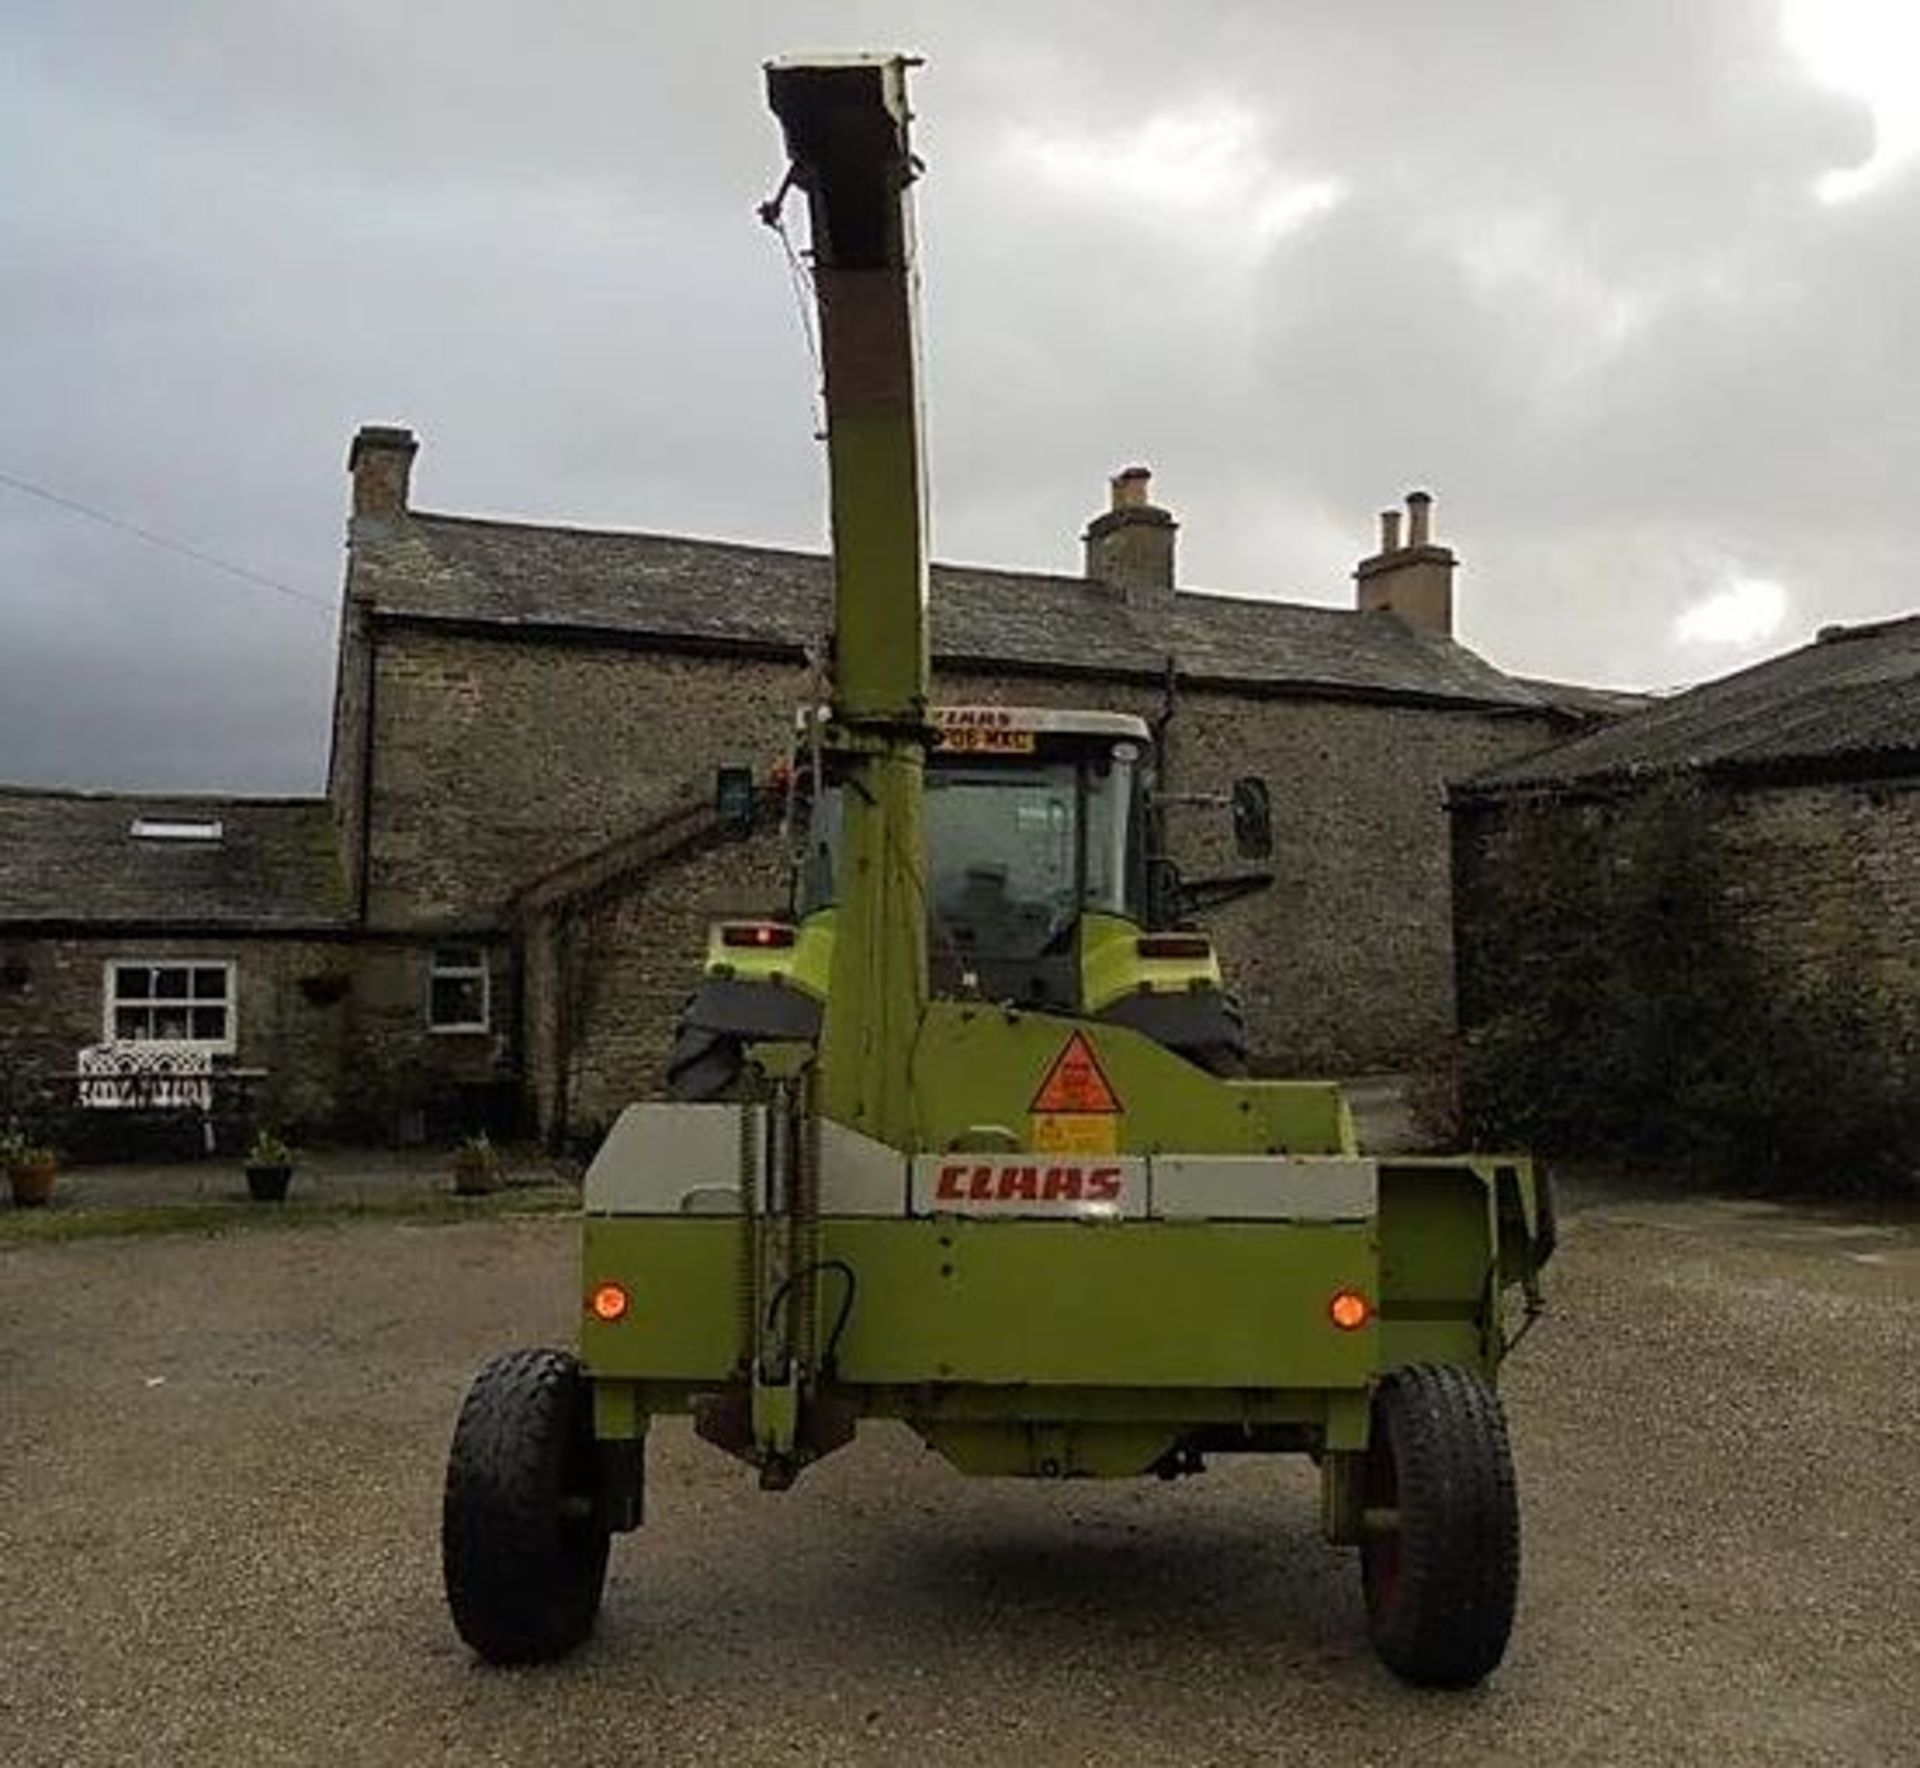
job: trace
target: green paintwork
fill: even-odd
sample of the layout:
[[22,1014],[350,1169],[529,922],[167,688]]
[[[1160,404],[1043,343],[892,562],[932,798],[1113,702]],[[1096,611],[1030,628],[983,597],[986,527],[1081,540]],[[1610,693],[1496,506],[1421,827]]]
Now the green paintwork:
[[634,1441],[644,1436],[651,1412],[640,1404],[642,1391],[638,1384],[617,1380],[596,1380],[593,1385],[594,1433],[599,1439],[611,1441]]
[[776,1376],[755,1375],[751,1385],[750,1417],[756,1451],[764,1462],[793,1455],[801,1417],[801,1382],[797,1365],[789,1365],[785,1372]]
[[933,1002],[925,1013],[914,1063],[915,1139],[893,1145],[935,1151],[962,1145],[982,1125],[1006,1128],[1014,1148],[1030,1146],[1027,1120],[1031,1103],[1055,1060],[1077,1032],[1090,1042],[1123,1107],[1118,1126],[1119,1152],[1342,1154],[1355,1152],[1351,1120],[1337,1085],[1317,1082],[1220,1081],[1129,1028],[955,1002]]
[[815,998],[824,1001],[829,987],[834,939],[834,911],[830,908],[818,911],[797,924],[794,945],[784,948],[734,948],[722,943],[722,922],[710,926],[704,971],[707,975],[744,981],[793,986]]
[[918,460],[915,350],[907,290],[900,270],[843,272],[823,267],[820,274],[828,398],[835,411],[828,438],[835,570],[835,714],[845,720],[920,721],[925,715],[928,676],[923,494]]
[[916,745],[880,736],[846,797],[841,866],[844,877],[820,1041],[818,1105],[825,1116],[895,1147],[913,1146],[912,1060],[927,996],[927,930],[922,753]]
[[[1107,1223],[958,1219],[893,1220],[827,1217],[819,1226],[820,1257],[843,1259],[858,1273],[857,1299],[835,1357],[840,1382],[879,1388],[935,1383],[1104,1388],[1263,1388],[1364,1386],[1375,1368],[1372,1327],[1345,1333],[1332,1325],[1326,1305],[1336,1287],[1376,1288],[1376,1252],[1368,1224]],[[628,1217],[587,1222],[588,1285],[617,1272],[635,1297],[629,1316],[611,1326],[589,1319],[582,1342],[596,1373],[641,1380],[721,1382],[740,1361],[739,1224],[725,1220]]]
[[[1292,1421],[1318,1430],[1328,1442],[1364,1443],[1367,1389],[1379,1365],[1376,1327],[1344,1333],[1332,1325],[1326,1304],[1335,1286],[1375,1287],[1377,1254],[1370,1225],[1318,1225],[825,1220],[818,1225],[820,1256],[843,1259],[859,1273],[857,1300],[835,1358],[833,1391],[854,1397],[861,1417],[904,1419],[962,1472],[1043,1477],[1123,1477],[1144,1473],[1192,1429]],[[611,1326],[587,1316],[581,1347],[599,1391],[625,1397],[602,1408],[601,1434],[632,1435],[647,1414],[689,1411],[696,1396],[737,1380],[750,1355],[739,1294],[741,1225],[733,1221],[608,1218],[586,1224],[586,1284],[619,1273],[636,1298],[629,1317]],[[756,1429],[767,1389],[754,1386]]]
[[1196,988],[1221,988],[1222,974],[1217,955],[1210,947],[1204,958],[1142,958],[1137,947],[1142,927],[1126,918],[1104,913],[1088,913],[1082,917],[1079,932],[1081,990],[1080,1011],[1097,1015],[1122,998],[1142,992],[1186,992]]
[[[597,1376],[638,1377],[673,1382],[710,1383],[725,1380],[745,1364],[742,1227],[732,1218],[587,1218],[584,1223],[581,1354]],[[612,1326],[600,1321],[583,1304],[596,1285],[610,1278],[622,1282],[631,1297],[628,1315]]]
[[838,1352],[840,1376],[851,1383],[894,1385],[941,1381],[1099,1387],[1248,1387],[1363,1385],[1371,1372],[1369,1332],[1341,1333],[1327,1316],[1326,1301],[1341,1284],[1373,1288],[1376,1258],[1367,1226],[1316,1224],[1277,1234],[1268,1225],[955,1220],[916,1222],[845,1221],[822,1225],[822,1246],[861,1273],[861,1297]]
[[[904,1418],[964,1470],[1042,1474],[1056,1461],[1032,1426],[1076,1426],[1072,1456],[1052,1471],[1121,1475],[1141,1471],[1140,1444],[1170,1441],[1196,1426],[1295,1420],[1318,1428],[1331,1448],[1365,1446],[1369,1384],[1385,1369],[1413,1361],[1458,1362],[1492,1376],[1498,1366],[1498,1298],[1531,1275],[1530,1264],[1486,1266],[1495,1194],[1503,1176],[1528,1177],[1513,1164],[1434,1159],[1383,1164],[1378,1220],[1354,1224],[822,1219],[817,1226],[819,1257],[844,1260],[858,1275],[858,1291],[835,1357],[834,1387],[855,1397],[861,1416]],[[617,1276],[634,1295],[629,1316],[612,1326],[585,1316],[581,1350],[598,1383],[641,1395],[640,1412],[674,1412],[739,1377],[751,1352],[741,1292],[743,1223],[733,1218],[594,1217],[585,1222],[583,1297],[598,1281]],[[1332,1292],[1349,1285],[1376,1297],[1378,1318],[1355,1334],[1335,1329],[1325,1309]]]
[[[1081,987],[1078,1010],[1096,1016],[1123,998],[1143,992],[1175,993],[1223,986],[1223,974],[1215,950],[1194,958],[1142,958],[1137,947],[1143,928],[1136,922],[1110,913],[1091,912],[1082,917],[1078,933]],[[828,906],[798,922],[794,946],[778,949],[733,948],[722,944],[720,922],[710,927],[704,973],[746,981],[790,984],[823,1001],[828,994],[837,912]]]

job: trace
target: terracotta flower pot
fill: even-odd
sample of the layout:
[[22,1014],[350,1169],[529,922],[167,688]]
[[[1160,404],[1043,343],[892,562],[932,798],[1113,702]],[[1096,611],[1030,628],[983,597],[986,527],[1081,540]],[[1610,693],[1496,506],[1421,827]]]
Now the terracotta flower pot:
[[456,1195],[477,1196],[490,1194],[499,1187],[499,1171],[497,1162],[487,1157],[462,1155],[456,1157],[453,1163],[453,1187]]
[[13,1201],[17,1207],[41,1207],[48,1204],[53,1192],[58,1172],[57,1163],[49,1161],[13,1165],[8,1169]]

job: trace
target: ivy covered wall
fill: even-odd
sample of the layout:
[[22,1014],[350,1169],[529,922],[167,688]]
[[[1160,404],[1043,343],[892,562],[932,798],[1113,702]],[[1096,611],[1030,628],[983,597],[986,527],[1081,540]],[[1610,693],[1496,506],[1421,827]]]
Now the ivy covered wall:
[[1479,1141],[1679,1165],[1740,1182],[1848,1191],[1914,1183],[1920,1172],[1920,777],[1868,781],[1739,786],[1683,779],[1623,793],[1460,798],[1453,808],[1463,1127]]

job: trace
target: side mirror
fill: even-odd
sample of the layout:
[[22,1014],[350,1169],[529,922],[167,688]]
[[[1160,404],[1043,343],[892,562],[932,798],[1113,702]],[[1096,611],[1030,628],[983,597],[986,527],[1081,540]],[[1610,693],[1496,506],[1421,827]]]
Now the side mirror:
[[1232,787],[1230,800],[1235,844],[1239,856],[1248,859],[1268,858],[1273,850],[1270,798],[1266,783],[1258,777],[1246,776],[1237,780]]
[[745,766],[721,766],[716,773],[715,810],[722,832],[731,837],[744,837],[753,831],[756,819],[756,795],[753,769]]

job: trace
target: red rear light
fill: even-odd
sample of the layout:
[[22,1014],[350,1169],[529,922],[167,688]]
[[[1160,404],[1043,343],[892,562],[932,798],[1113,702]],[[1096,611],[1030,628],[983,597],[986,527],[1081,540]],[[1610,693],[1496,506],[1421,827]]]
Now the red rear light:
[[630,1306],[630,1295],[626,1288],[617,1282],[608,1281],[595,1286],[589,1297],[589,1310],[599,1321],[610,1324],[617,1322],[625,1316]]
[[1332,1323],[1342,1331],[1353,1331],[1364,1327],[1372,1319],[1374,1311],[1371,1302],[1363,1293],[1353,1289],[1340,1289],[1330,1299],[1328,1310]]
[[721,927],[721,942],[725,947],[749,949],[785,949],[795,944],[795,929],[789,925],[771,922],[728,923]]
[[1159,933],[1139,936],[1136,943],[1138,955],[1144,959],[1173,960],[1203,960],[1211,955],[1210,939],[1205,934],[1177,933]]

